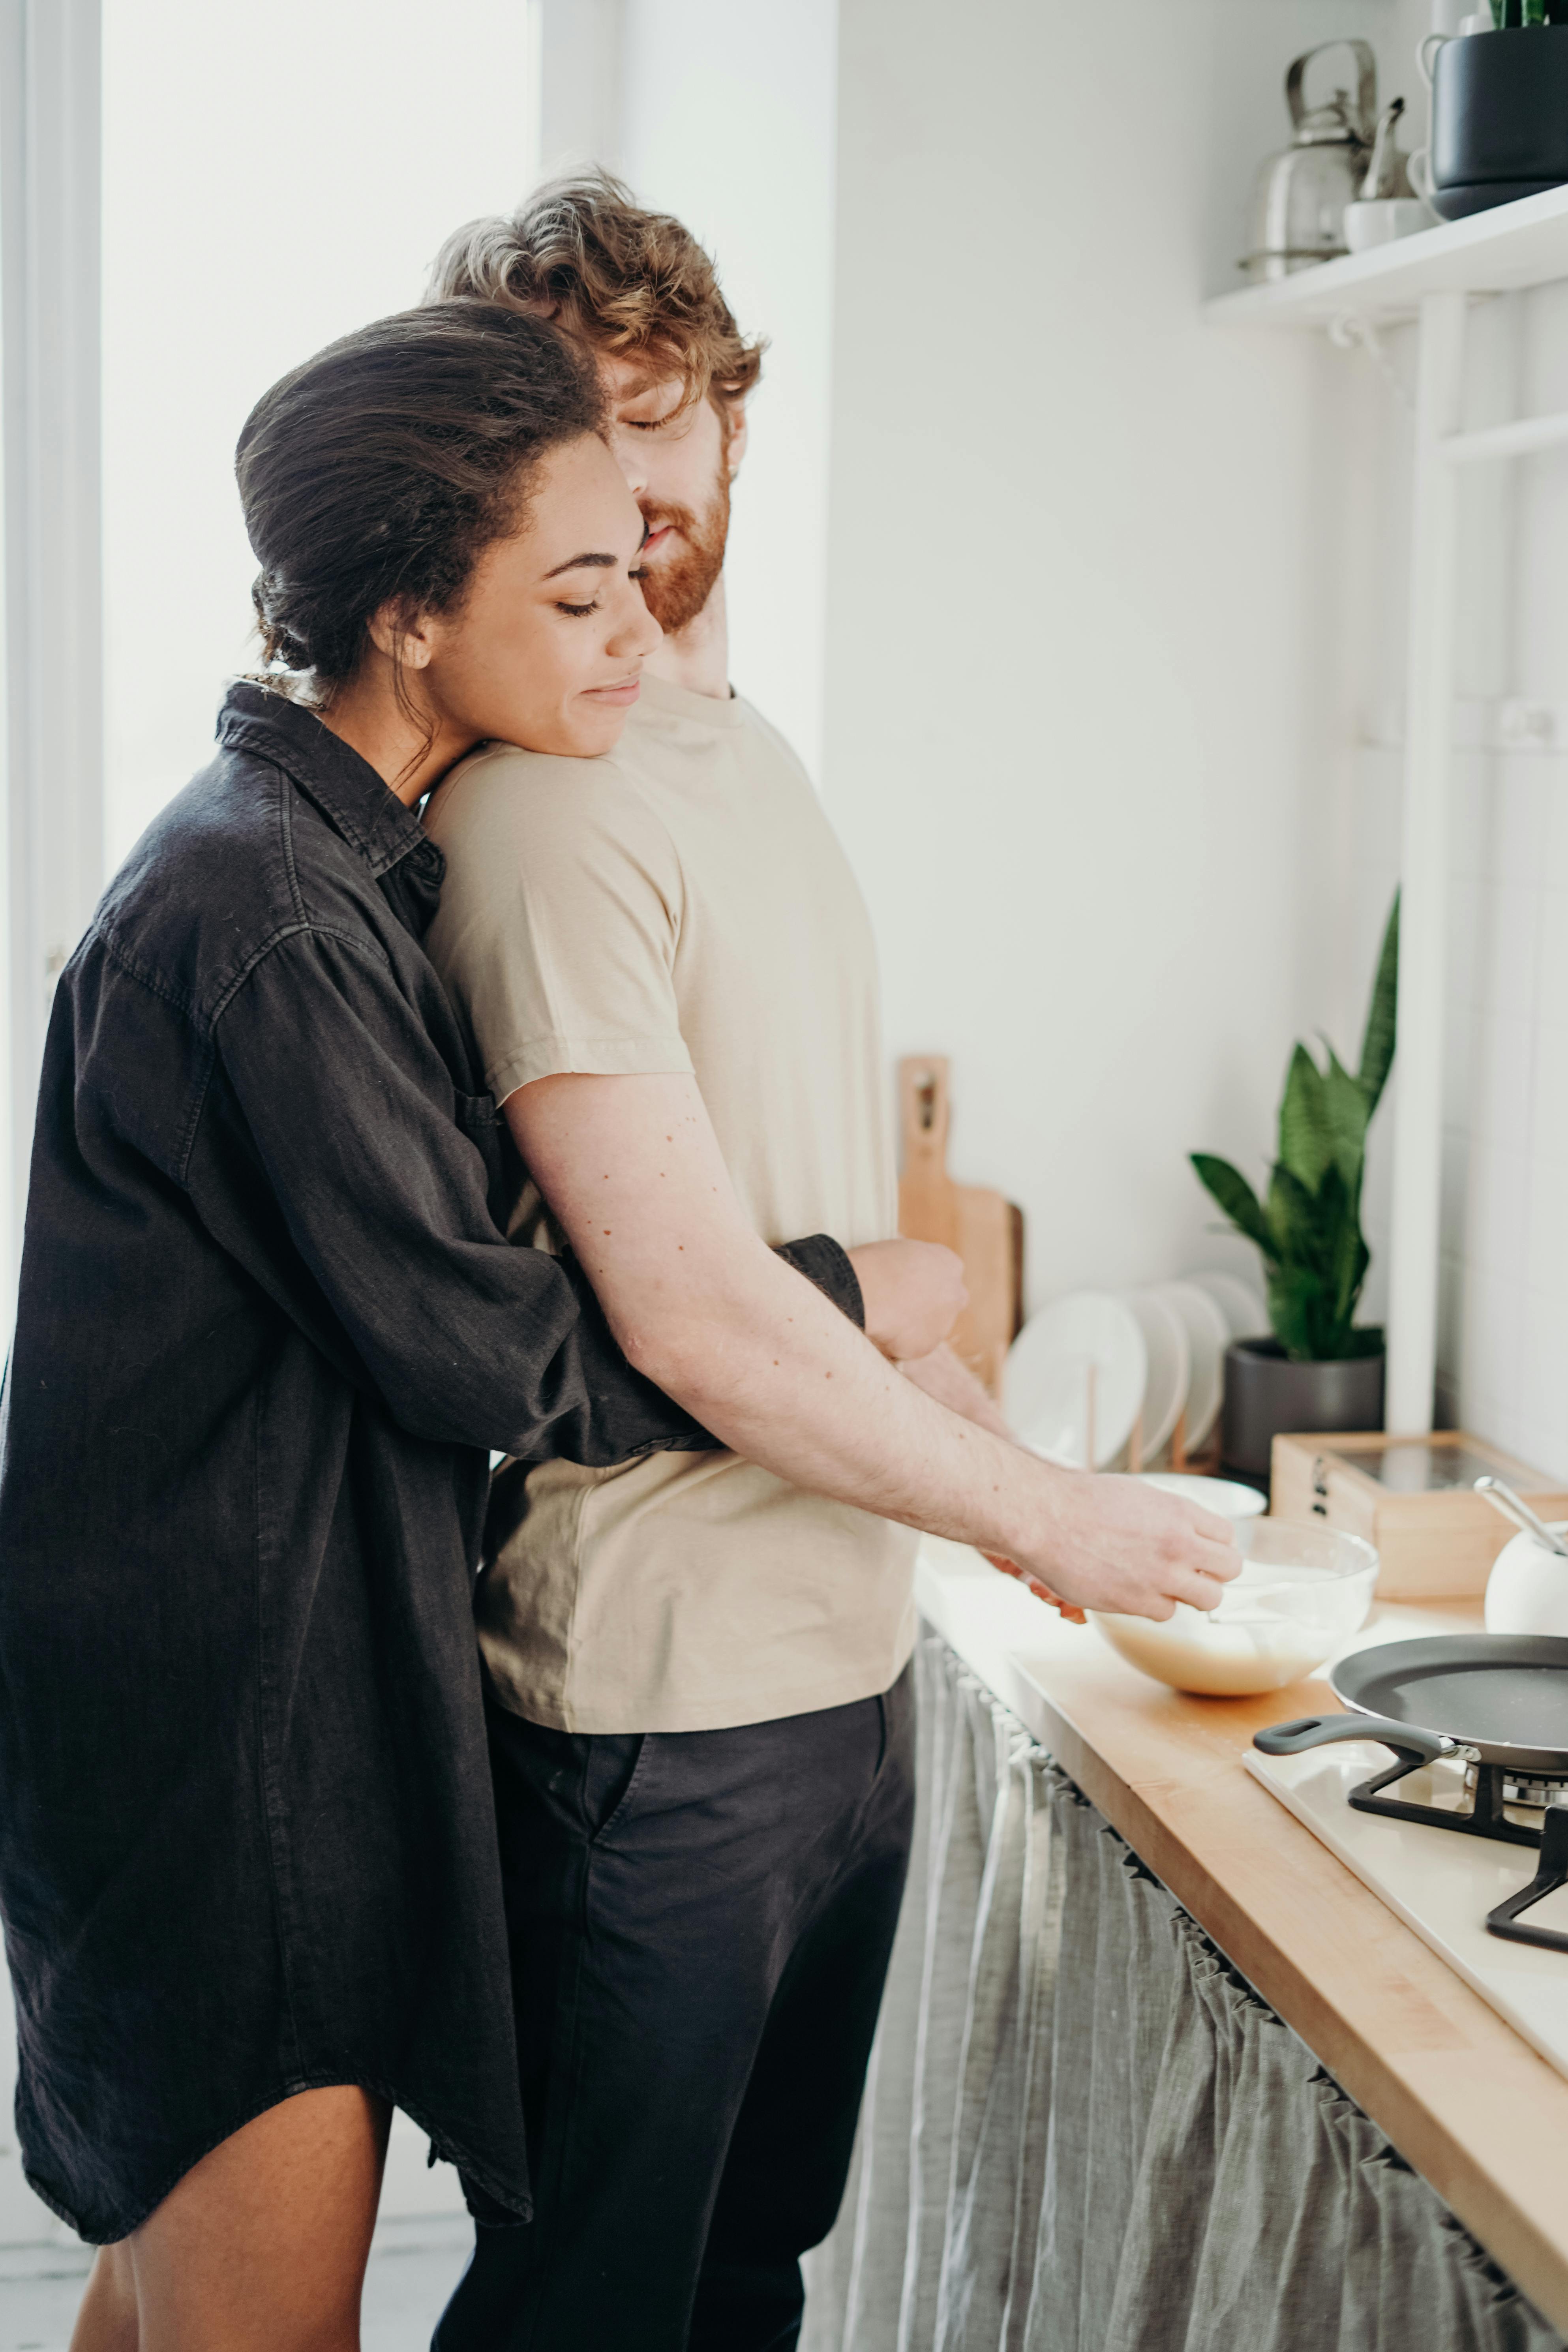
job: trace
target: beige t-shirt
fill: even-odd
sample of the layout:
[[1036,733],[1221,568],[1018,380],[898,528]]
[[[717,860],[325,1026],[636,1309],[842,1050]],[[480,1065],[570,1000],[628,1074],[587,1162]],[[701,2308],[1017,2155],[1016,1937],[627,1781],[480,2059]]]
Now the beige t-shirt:
[[[882,1066],[874,943],[859,891],[804,771],[777,733],[742,699],[721,701],[647,678],[616,753],[585,761],[488,745],[461,764],[434,799],[426,822],[448,860],[439,912],[425,944],[465,1014],[496,1099],[552,1073],[694,1073],[743,1210],[769,1244],[823,1231],[850,1248],[896,1232],[895,1173]],[[721,1728],[830,1707],[881,1693],[899,1676],[914,1643],[913,1536],[888,1521],[803,1493],[728,1452],[657,1454],[605,1471],[548,1463],[528,1475],[529,1511],[479,1588],[479,1641],[500,1697],[529,1720],[582,1733]],[[559,1235],[531,1185],[517,1203],[512,1237],[558,1248]]]

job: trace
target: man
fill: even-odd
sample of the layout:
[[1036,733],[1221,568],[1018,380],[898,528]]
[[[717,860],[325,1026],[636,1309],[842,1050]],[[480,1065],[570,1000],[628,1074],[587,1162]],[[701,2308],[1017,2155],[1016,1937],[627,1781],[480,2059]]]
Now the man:
[[445,249],[432,291],[507,301],[550,317],[595,357],[610,411],[609,438],[646,520],[644,597],[664,630],[616,754],[569,763],[492,745],[454,772],[429,814],[448,872],[429,948],[466,1017],[525,1170],[511,1231],[576,1252],[627,1355],[732,1450],[631,1462],[605,1474],[559,1464],[514,1474],[479,1601],[535,2204],[532,2228],[487,2231],[437,2336],[440,2349],[754,2352],[795,2342],[803,2304],[798,2257],[834,2221],[904,1879],[911,1818],[912,1526],[959,1536],[1013,1559],[1072,1601],[1118,1594],[1158,1616],[1176,1593],[1213,1603],[1236,1561],[1220,1521],[1158,1509],[1135,1486],[1060,1474],[1002,1442],[992,1406],[943,1349],[896,1376],[847,1324],[779,1289],[767,1242],[818,1228],[851,1248],[893,1233],[894,1189],[869,926],[851,877],[798,761],[728,684],[722,557],[761,347],[742,338],[696,240],[600,174],[544,188],[512,220],[475,223]]

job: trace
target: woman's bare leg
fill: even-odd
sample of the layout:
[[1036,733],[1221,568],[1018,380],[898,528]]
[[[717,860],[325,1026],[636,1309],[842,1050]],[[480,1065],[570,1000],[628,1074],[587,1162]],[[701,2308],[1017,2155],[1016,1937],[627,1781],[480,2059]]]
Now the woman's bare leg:
[[358,2352],[361,2291],[380,2191],[391,2113],[384,2102],[346,2085],[295,2095],[252,2121],[198,2162],[126,2243],[134,2277],[138,2333],[127,2339],[107,2336],[84,2338],[72,2352]]
[[135,2284],[129,2241],[99,2249],[79,2311],[70,2343],[70,2352],[140,2352]]

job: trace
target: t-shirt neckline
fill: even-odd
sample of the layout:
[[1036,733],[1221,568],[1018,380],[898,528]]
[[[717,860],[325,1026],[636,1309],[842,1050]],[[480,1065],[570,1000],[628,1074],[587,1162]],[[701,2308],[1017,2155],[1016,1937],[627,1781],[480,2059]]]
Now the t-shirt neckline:
[[743,705],[731,688],[728,698],[722,699],[681,687],[667,679],[644,673],[637,708],[644,708],[718,730],[732,729],[743,724]]

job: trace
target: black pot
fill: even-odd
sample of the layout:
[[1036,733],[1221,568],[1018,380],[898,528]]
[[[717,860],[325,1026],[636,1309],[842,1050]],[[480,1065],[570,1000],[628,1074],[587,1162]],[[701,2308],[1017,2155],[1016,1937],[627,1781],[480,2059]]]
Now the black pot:
[[1499,201],[1508,201],[1526,186],[1548,186],[1568,182],[1568,26],[1543,26],[1471,35],[1448,40],[1439,47],[1435,59],[1430,143],[1431,175],[1435,188],[1473,191],[1484,184],[1500,184]]
[[1233,1341],[1226,1353],[1222,1430],[1222,1466],[1253,1480],[1268,1480],[1273,1438],[1279,1433],[1380,1430],[1384,1424],[1384,1354],[1322,1362],[1292,1362],[1274,1338]]

